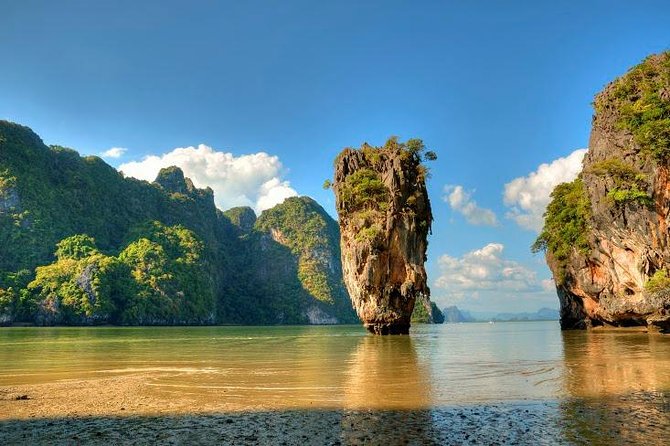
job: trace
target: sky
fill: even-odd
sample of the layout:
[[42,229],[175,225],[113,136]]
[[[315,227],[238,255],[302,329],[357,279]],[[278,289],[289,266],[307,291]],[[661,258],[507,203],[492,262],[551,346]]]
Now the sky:
[[588,145],[593,95],[649,54],[670,49],[670,2],[664,1],[363,1],[62,1],[0,0],[0,117],[29,126],[48,144],[58,144],[99,156],[128,175],[151,181],[161,166],[179,165],[198,187],[211,186],[220,209],[247,204],[259,212],[295,194],[312,196],[335,217],[333,192],[322,189],[323,180],[333,177],[333,159],[342,148],[368,143],[380,146],[390,135],[421,138],[439,157],[430,164],[429,190],[435,219],[429,245],[427,266],[433,301],[473,311],[534,311],[542,307],[559,308],[550,273],[542,256],[529,253],[553,186],[576,176]]

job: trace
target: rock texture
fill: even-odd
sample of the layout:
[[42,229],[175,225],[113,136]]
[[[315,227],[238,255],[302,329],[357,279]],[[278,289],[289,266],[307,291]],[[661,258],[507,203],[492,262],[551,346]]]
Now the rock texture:
[[592,131],[580,178],[589,203],[587,234],[588,243],[585,249],[572,249],[568,259],[562,259],[548,248],[546,257],[557,283],[562,328],[588,328],[601,325],[614,326],[646,325],[653,329],[667,330],[670,326],[670,288],[661,286],[651,290],[648,284],[651,277],[670,266],[670,236],[668,229],[670,214],[670,181],[666,149],[670,138],[670,52],[648,58],[645,62],[608,86],[596,97]]
[[424,264],[426,259],[427,237],[432,221],[431,208],[425,184],[426,169],[421,163],[422,143],[418,140],[411,140],[403,145],[392,139],[383,147],[372,147],[366,144],[359,149],[345,149],[338,157],[335,164],[335,179],[333,186],[339,219],[344,280],[357,313],[368,330],[377,334],[405,334],[409,331],[411,315],[417,298],[428,299],[429,291]]

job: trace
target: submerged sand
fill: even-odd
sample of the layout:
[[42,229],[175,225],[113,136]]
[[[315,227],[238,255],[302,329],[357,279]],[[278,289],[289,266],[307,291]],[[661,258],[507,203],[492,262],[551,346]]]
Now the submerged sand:
[[275,404],[250,406],[248,402],[185,392],[169,392],[151,385],[148,374],[82,380],[66,380],[50,383],[0,387],[0,443],[33,445],[124,444],[217,444],[362,445],[485,444],[489,445],[622,444],[665,445],[670,431],[670,405],[667,395],[648,393],[603,400],[539,401],[461,405],[425,408],[281,407]]

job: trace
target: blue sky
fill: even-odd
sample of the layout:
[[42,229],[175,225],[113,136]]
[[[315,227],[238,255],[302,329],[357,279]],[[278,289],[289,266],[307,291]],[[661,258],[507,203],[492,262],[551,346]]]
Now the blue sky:
[[[429,185],[435,217],[428,267],[435,301],[478,311],[525,311],[558,304],[548,285],[549,272],[540,256],[531,255],[528,248],[537,233],[522,227],[507,215],[524,191],[537,198],[545,192],[536,190],[546,176],[559,180],[575,157],[542,170],[533,180],[521,180],[513,200],[504,204],[505,184],[588,145],[592,98],[604,85],[649,54],[670,48],[670,3],[661,1],[501,2],[315,1],[181,2],[79,1],[45,2],[0,0],[0,116],[32,127],[48,143],[66,145],[87,154],[101,154],[114,147],[126,149],[105,157],[110,164],[131,166],[137,176],[150,175],[158,164],[173,160],[186,163],[202,183],[212,181],[221,190],[219,204],[239,204],[242,197],[258,208],[291,191],[314,197],[334,214],[332,193],[321,189],[323,180],[332,176],[332,159],[343,147],[368,142],[381,145],[388,135],[422,138],[438,155]],[[191,151],[172,152],[176,147],[194,147]],[[443,201],[448,184],[452,202]],[[227,180],[211,172],[226,171]]]

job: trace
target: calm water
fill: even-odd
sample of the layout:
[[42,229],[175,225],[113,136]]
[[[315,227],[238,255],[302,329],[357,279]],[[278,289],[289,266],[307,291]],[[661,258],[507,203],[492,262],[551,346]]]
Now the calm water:
[[557,322],[528,322],[524,323],[429,325],[413,327],[410,337],[374,337],[355,326],[321,327],[50,328],[0,328],[0,386],[46,383],[70,379],[85,379],[145,373],[152,391],[177,398],[186,394],[209,400],[223,400],[250,408],[334,408],[423,409],[453,405],[505,402],[648,397],[655,394],[664,399],[670,392],[670,337],[627,332],[560,332]]
[[[414,326],[410,337],[374,337],[357,326],[323,327],[49,328],[0,328],[0,444],[149,444],[158,443],[251,444],[410,444],[625,445],[632,444],[665,445],[670,434],[670,337],[636,332],[561,332],[556,322]],[[17,391],[31,394],[27,401],[16,400]]]

